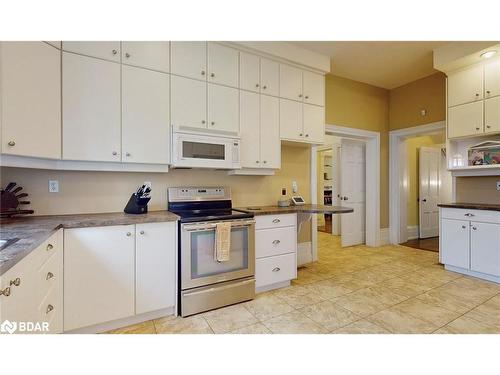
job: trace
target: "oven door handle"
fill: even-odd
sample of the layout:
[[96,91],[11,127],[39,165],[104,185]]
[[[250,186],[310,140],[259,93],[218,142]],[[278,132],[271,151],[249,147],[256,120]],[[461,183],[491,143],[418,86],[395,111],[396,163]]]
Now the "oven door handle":
[[[211,230],[216,228],[216,223],[207,223],[203,224],[183,224],[182,229],[189,232],[192,231],[204,231]],[[231,228],[245,227],[248,226],[255,224],[255,220],[247,220],[243,221],[236,221],[232,223]]]

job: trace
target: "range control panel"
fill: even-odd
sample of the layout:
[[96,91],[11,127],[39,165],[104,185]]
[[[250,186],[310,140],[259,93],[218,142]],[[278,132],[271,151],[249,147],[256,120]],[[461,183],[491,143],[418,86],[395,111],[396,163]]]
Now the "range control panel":
[[172,202],[177,201],[207,200],[230,199],[230,187],[178,187],[176,188],[168,188],[168,201]]

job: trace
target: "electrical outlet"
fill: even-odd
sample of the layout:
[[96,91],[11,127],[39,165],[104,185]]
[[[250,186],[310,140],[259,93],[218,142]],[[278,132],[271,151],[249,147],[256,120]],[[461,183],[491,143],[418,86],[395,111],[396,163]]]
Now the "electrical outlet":
[[497,191],[500,191],[500,181],[497,181],[496,183],[496,187]]
[[48,183],[49,192],[52,193],[58,193],[59,191],[59,181],[57,180],[49,180]]

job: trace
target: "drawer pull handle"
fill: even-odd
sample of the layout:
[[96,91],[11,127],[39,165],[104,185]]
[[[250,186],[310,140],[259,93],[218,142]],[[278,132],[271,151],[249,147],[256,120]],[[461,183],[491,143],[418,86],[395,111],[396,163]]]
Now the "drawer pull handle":
[[6,287],[4,290],[0,290],[0,295],[4,295],[6,297],[10,296],[11,292],[11,288],[10,287]]
[[46,278],[46,280],[49,280],[53,278],[54,276],[55,275],[51,272],[48,272]]
[[272,271],[273,272],[279,272],[280,270],[280,268],[279,267],[275,267]]
[[281,220],[276,218],[277,219],[275,219],[271,222],[276,223],[280,223]]
[[19,277],[15,279],[10,281],[10,286],[14,285],[15,286],[19,286],[21,282],[21,280]]
[[47,250],[52,250],[53,249],[53,245],[52,244],[48,244],[46,250],[49,251]]
[[47,306],[46,313],[47,314],[48,314],[52,311],[54,310],[54,306],[50,304]]
[[275,244],[275,245],[280,243],[282,241],[278,240],[273,240],[272,243]]
[[467,213],[463,216],[472,217],[476,216],[475,215],[471,213]]

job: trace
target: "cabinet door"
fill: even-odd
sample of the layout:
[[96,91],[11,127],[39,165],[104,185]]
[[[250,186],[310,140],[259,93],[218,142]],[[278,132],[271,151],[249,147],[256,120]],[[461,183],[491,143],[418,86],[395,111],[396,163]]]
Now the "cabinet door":
[[261,152],[261,167],[277,169],[281,167],[281,153],[280,124],[279,101],[278,98],[265,95],[260,95],[260,124],[261,134],[260,138]]
[[469,239],[470,233],[468,221],[441,219],[441,246],[440,250],[441,254],[441,261],[443,264],[468,269],[470,265],[469,260],[470,251],[469,250]]
[[303,128],[305,140],[308,142],[319,143],[323,143],[324,139],[325,130],[324,107],[314,106],[316,105],[303,104]]
[[259,119],[260,109],[260,101],[259,94],[244,91],[240,91],[240,98],[240,163],[243,168],[258,168],[261,163],[260,151],[261,143],[260,118]]
[[255,55],[243,52],[240,52],[239,69],[239,86],[241,89],[256,92],[260,92],[260,58]]
[[500,59],[490,63],[484,66],[484,80],[485,98],[489,98],[491,97],[500,95]]
[[170,100],[170,82],[168,74],[153,71],[129,66],[122,66],[122,162],[169,164],[170,135],[169,126],[170,113],[169,108]]
[[206,83],[190,79],[175,76],[171,76],[171,122],[172,126],[177,127],[206,128],[207,108],[207,90]]
[[120,161],[121,141],[120,64],[68,53],[63,53],[63,73],[62,77],[63,105],[63,159],[74,160],[103,161]]
[[64,237],[64,327],[65,331],[71,330],[128,317],[134,315],[134,273],[135,231],[134,224],[133,225],[115,226],[71,229],[65,230]]
[[163,72],[169,72],[170,68],[170,49],[169,42],[158,42],[130,41],[128,42],[122,42],[122,63],[124,64],[146,68]]
[[479,100],[483,98],[483,67],[479,65],[457,72],[453,73],[448,76],[448,105],[449,107]]
[[207,42],[171,42],[171,73],[174,74],[201,80],[206,80],[207,70]]
[[303,74],[303,88],[304,102],[321,106],[324,106],[324,97],[325,93],[324,80],[324,76],[320,74],[304,71]]
[[261,77],[260,81],[261,87],[261,92],[267,95],[278,96],[280,95],[280,64],[277,62],[262,58],[260,60],[260,65]]
[[63,50],[80,54],[112,61],[116,62],[120,62],[120,41],[63,41],[62,46]]
[[448,109],[448,120],[447,124],[448,128],[448,138],[461,137],[482,134],[484,130],[483,123],[483,101],[479,102],[471,103],[453,107]]
[[474,271],[480,272],[496,276],[500,276],[500,224],[481,223],[471,222],[471,269]]
[[135,294],[136,314],[139,314],[175,306],[176,298],[176,275],[177,265],[176,261],[177,243],[176,239],[177,227],[177,222],[170,222],[168,223],[155,223],[141,224],[136,226],[136,285]]
[[61,76],[60,51],[44,42],[2,42],[0,46],[0,66],[1,98],[0,118],[2,137],[1,152],[7,154],[59,159],[61,158]]
[[280,64],[280,97],[295,100],[302,101],[303,97],[302,84],[302,70],[286,65]]
[[489,99],[484,100],[484,117],[485,133],[496,133],[500,132],[500,96]]
[[208,80],[213,83],[216,83],[238,88],[238,79],[239,53],[237,50],[215,43],[208,42]]
[[293,140],[304,141],[303,126],[302,120],[303,118],[303,107],[302,103],[294,101],[284,99],[280,99],[280,139]]
[[232,88],[209,83],[208,88],[208,128],[210,129],[234,133],[239,133],[239,90]]

